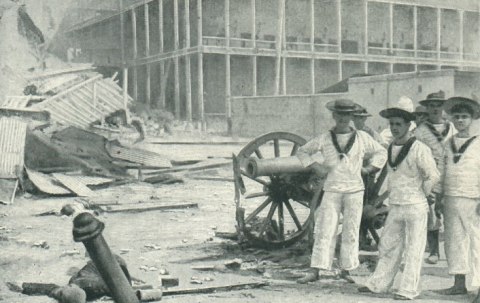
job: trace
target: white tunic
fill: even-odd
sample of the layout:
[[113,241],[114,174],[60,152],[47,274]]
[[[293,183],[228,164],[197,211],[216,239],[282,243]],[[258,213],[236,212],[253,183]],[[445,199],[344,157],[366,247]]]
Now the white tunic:
[[[333,144],[330,132],[313,139],[300,148],[296,154],[304,167],[308,167],[315,162],[330,167],[331,171],[328,174],[323,187],[324,191],[328,191],[340,193],[351,193],[363,190],[364,186],[361,174],[362,163],[365,158],[370,158],[370,164],[378,168],[382,168],[387,159],[386,150],[368,134],[363,131],[356,131],[356,139],[350,151],[346,154],[344,158],[340,159],[339,155]],[[340,141],[342,136],[337,135],[337,139]],[[339,142],[341,148],[341,142]]]

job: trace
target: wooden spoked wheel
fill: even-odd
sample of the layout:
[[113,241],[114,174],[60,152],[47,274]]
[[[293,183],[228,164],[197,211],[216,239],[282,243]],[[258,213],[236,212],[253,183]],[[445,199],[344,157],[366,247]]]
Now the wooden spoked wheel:
[[301,187],[306,182],[296,182],[291,174],[279,174],[260,177],[251,177],[246,172],[246,167],[249,157],[255,157],[261,159],[284,157],[289,157],[296,154],[298,148],[306,143],[305,139],[295,134],[284,132],[274,132],[260,136],[249,143],[241,150],[236,159],[236,179],[241,181],[236,183],[237,217],[238,228],[253,245],[269,248],[277,248],[289,246],[302,238],[308,229],[311,195]]

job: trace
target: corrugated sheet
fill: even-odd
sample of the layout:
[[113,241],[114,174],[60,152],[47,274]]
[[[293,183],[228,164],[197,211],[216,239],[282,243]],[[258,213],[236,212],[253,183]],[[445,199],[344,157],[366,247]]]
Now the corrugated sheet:
[[4,108],[21,109],[25,108],[27,104],[30,99],[30,96],[7,96],[0,105],[0,107]]
[[62,195],[71,194],[71,191],[61,186],[55,184],[56,180],[50,176],[42,173],[26,169],[27,174],[30,181],[41,191],[48,194],[55,195]]
[[0,117],[0,178],[16,178],[16,167],[23,167],[24,163],[24,153],[27,124],[25,121],[18,118],[10,117]]
[[80,182],[87,185],[99,185],[109,183],[114,181],[115,180],[111,178],[99,177],[92,176],[72,175],[68,175],[69,177],[73,177],[79,181]]
[[66,187],[79,196],[91,196],[93,195],[93,191],[88,188],[81,180],[76,178],[76,177],[58,173],[54,173],[53,176],[61,183]]
[[116,111],[124,108],[124,102],[121,88],[110,78],[104,79],[99,75],[73,86],[31,107],[38,110],[45,110],[51,113],[51,119],[65,125],[71,125],[83,128],[89,127],[91,123],[97,121],[106,116]]
[[106,144],[107,151],[111,157],[136,163],[141,164],[145,166],[161,168],[168,168],[172,167],[170,160],[156,153],[140,149],[126,148],[111,144]]

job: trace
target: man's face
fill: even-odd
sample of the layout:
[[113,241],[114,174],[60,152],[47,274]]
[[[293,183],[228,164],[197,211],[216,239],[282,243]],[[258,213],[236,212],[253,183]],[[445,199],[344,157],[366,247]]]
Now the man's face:
[[440,101],[430,101],[426,106],[427,111],[429,116],[429,119],[434,121],[440,119],[441,119],[443,111],[443,103]]
[[462,111],[458,112],[452,113],[452,121],[455,127],[459,132],[469,128],[472,123],[472,118],[471,114],[465,111]]
[[389,118],[391,132],[394,138],[400,138],[406,135],[409,130],[410,124],[410,122],[408,122],[404,119],[400,117],[393,117]]
[[334,121],[335,119],[336,126],[343,128],[345,128],[349,126],[351,121],[353,117],[353,113],[347,112],[333,112],[332,114]]
[[367,117],[365,116],[353,116],[353,122],[355,126],[356,129],[363,129],[364,125],[365,127],[365,121],[366,123]]

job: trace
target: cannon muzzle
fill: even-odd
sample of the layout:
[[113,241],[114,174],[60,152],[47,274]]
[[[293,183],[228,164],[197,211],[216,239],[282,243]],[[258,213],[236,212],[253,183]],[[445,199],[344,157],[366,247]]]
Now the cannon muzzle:
[[307,172],[310,170],[304,167],[300,161],[295,155],[290,157],[282,157],[267,159],[249,158],[246,169],[246,173],[251,177],[266,176],[277,174],[290,173],[296,173]]

